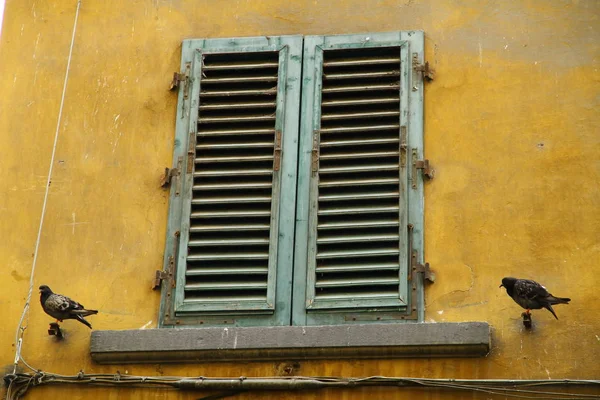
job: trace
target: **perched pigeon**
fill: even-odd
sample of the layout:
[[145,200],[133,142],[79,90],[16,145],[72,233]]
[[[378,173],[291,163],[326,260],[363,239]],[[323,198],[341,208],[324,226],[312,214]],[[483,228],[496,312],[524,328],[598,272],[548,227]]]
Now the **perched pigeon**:
[[84,306],[77,302],[63,295],[53,293],[51,289],[45,285],[39,286],[39,289],[41,294],[40,299],[42,307],[45,313],[57,319],[57,321],[62,321],[66,319],[75,319],[92,329],[92,325],[82,317],[97,314],[98,310],[86,310]]
[[532,280],[523,279],[519,279],[511,277],[506,277],[502,279],[502,284],[498,287],[505,287],[508,294],[518,304],[527,310],[526,312],[528,315],[531,309],[538,309],[545,308],[552,313],[557,320],[558,319],[551,305],[560,304],[568,304],[571,299],[569,298],[561,298],[555,297],[547,291],[545,287],[538,283]]

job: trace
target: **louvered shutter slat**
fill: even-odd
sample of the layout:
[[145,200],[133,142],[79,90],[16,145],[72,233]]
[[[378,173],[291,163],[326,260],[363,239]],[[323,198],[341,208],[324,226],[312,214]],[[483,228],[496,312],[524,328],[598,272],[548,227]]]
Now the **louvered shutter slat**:
[[354,126],[332,127],[322,127],[320,131],[321,134],[332,133],[341,133],[358,132],[360,133],[370,131],[379,131],[390,130],[395,131],[399,129],[399,124],[388,124],[386,125],[376,125]]
[[199,225],[192,224],[190,227],[190,232],[215,232],[223,230],[239,231],[252,230],[269,230],[269,224],[252,224],[234,225],[230,224],[208,225],[203,224]]
[[[201,92],[200,97],[203,98],[212,97],[216,97],[220,98],[232,96],[232,97],[239,96],[275,96],[277,93],[277,87],[269,87],[271,88],[260,89],[256,89],[242,90],[244,89],[236,90],[230,90],[226,91],[222,90],[207,91]],[[269,81],[269,85],[271,84]]]
[[342,113],[326,114],[322,116],[322,120],[343,119],[354,118],[377,117],[398,116],[400,111],[375,111],[373,112],[368,112],[346,113]]
[[389,170],[395,170],[397,171],[399,167],[399,163],[394,163],[392,164],[381,164],[362,166],[339,167],[323,168],[318,172],[321,174],[329,174],[357,172],[367,172]]
[[384,91],[397,91],[400,89],[399,84],[393,84],[383,85],[371,84],[373,85],[355,86],[348,85],[336,87],[323,88],[322,93],[325,94],[341,94],[355,92],[362,92],[375,91],[379,92]]
[[381,78],[393,76],[395,77],[399,77],[401,71],[397,70],[393,70],[389,71],[369,72],[364,73],[360,72],[341,73],[335,74],[327,74],[323,76],[323,80],[333,80],[350,79],[373,78]]
[[245,135],[254,134],[270,135],[274,135],[275,131],[274,129],[248,129],[239,128],[235,129],[231,129],[213,130],[208,129],[197,133],[199,137],[214,136]]
[[191,204],[218,204],[241,203],[267,203],[271,201],[271,198],[267,196],[259,197],[242,196],[238,197],[228,197],[210,198],[206,198],[194,199]]
[[231,176],[254,175],[271,175],[273,170],[267,169],[232,169],[230,170],[207,170],[196,172],[195,171],[194,176]]
[[393,290],[384,291],[380,289],[376,291],[351,293],[350,291],[346,291],[343,293],[328,293],[321,296],[321,300],[333,301],[338,302],[346,302],[355,301],[360,308],[360,304],[364,304],[365,301],[374,300],[394,300],[397,296],[397,291]]
[[267,290],[267,283],[262,280],[258,281],[244,280],[246,281],[232,282],[214,282],[191,284],[186,284],[185,289],[187,291],[203,291],[207,290],[222,291],[226,293],[225,295],[232,295],[226,292],[232,292],[238,290]]
[[326,100],[322,101],[321,105],[323,108],[330,107],[349,106],[370,105],[383,104],[388,103],[392,103],[396,104],[398,101],[398,97],[392,97],[369,98],[357,99],[336,99]]
[[203,78],[202,81],[204,84],[211,83],[209,84],[228,83],[234,83],[257,82],[277,82],[277,74],[268,76],[239,76],[235,77],[213,78]]
[[394,198],[399,196],[399,191],[383,192],[379,192],[375,191],[370,193],[356,193],[342,194],[324,195],[317,197],[321,201],[344,201],[356,199],[383,198]]
[[200,105],[199,108],[200,111],[212,110],[229,109],[242,109],[251,108],[255,109],[269,107],[275,107],[277,103],[266,101],[268,102],[263,102],[253,101],[255,102],[237,103],[228,103],[206,104]]
[[397,182],[397,179],[391,178],[384,178],[362,179],[358,179],[346,180],[341,180],[321,181],[320,186],[321,188],[330,187],[351,187],[360,186],[383,185],[392,185]]
[[398,268],[397,263],[389,262],[388,263],[382,262],[377,263],[362,263],[358,264],[354,263],[345,263],[331,266],[321,267],[316,267],[316,273],[338,272],[357,271],[369,271],[373,269],[390,269],[395,270]]
[[278,67],[278,62],[274,61],[268,62],[264,61],[246,62],[230,62],[222,63],[216,62],[212,64],[202,66],[204,71],[229,70],[241,70],[246,69],[259,70],[264,68],[271,69]]
[[225,240],[190,240],[187,245],[191,247],[214,246],[218,245],[223,246],[228,246],[247,245],[251,244],[255,245],[260,244],[268,244],[270,240],[266,239],[229,239]]
[[342,159],[343,158],[349,159],[358,158],[371,158],[390,157],[399,156],[399,151],[380,151],[378,152],[364,152],[348,153],[342,152],[344,153],[338,153],[334,155],[329,155],[325,154],[320,156],[320,160]]
[[191,268],[186,271],[186,275],[189,276],[198,275],[202,276],[211,275],[266,275],[268,272],[268,268],[264,267],[255,267],[239,266],[236,268],[213,268],[209,267],[201,268]]
[[337,288],[341,288],[355,286],[363,286],[392,285],[398,284],[399,282],[398,278],[370,278],[366,277],[364,278],[360,278],[352,277],[354,278],[338,279],[322,279],[317,282],[316,285],[317,288],[326,288],[330,287]]
[[317,239],[317,243],[323,244],[330,243],[358,242],[377,241],[398,241],[399,237],[397,234],[378,235],[348,235],[332,236],[324,238]]
[[369,57],[361,58],[359,56],[351,59],[331,60],[323,60],[323,67],[351,67],[364,66],[386,64],[391,64],[397,66],[400,62],[400,57]]
[[219,251],[218,253],[208,254],[210,253],[202,254],[191,254],[187,256],[187,260],[190,262],[208,260],[243,260],[247,259],[258,260],[268,260],[269,256],[268,252],[260,253],[236,253],[232,252],[226,253]]
[[334,229],[357,228],[379,228],[394,227],[398,227],[400,221],[392,219],[381,220],[359,221],[349,219],[343,222],[331,223],[318,223],[318,229],[321,230]]
[[317,254],[317,259],[333,259],[338,258],[361,257],[369,257],[386,256],[390,256],[399,254],[399,250],[395,247],[388,247],[390,248],[385,248],[362,250],[347,249],[334,251],[322,251]]

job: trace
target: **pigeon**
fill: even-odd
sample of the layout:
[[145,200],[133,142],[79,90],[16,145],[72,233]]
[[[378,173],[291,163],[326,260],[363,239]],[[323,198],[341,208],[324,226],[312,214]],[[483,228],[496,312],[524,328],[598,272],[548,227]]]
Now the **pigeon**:
[[59,294],[53,293],[51,289],[45,285],[39,287],[41,296],[40,297],[40,301],[44,312],[61,322],[66,319],[75,319],[92,329],[91,324],[82,317],[97,314],[98,310],[88,310],[81,304],[65,296]]
[[562,298],[556,297],[549,293],[545,287],[538,283],[532,280],[523,279],[519,279],[511,277],[506,277],[502,279],[502,284],[498,287],[505,287],[508,294],[518,304],[527,310],[525,314],[529,315],[531,309],[538,309],[545,308],[552,313],[554,317],[558,319],[551,305],[562,304],[568,304],[571,298]]

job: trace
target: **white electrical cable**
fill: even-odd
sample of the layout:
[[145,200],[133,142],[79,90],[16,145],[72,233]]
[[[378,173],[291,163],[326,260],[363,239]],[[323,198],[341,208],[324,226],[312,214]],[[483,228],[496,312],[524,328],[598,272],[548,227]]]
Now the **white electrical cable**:
[[17,328],[15,341],[16,345],[15,363],[13,373],[16,373],[17,366],[21,358],[21,354],[24,332],[28,325],[23,326],[23,322],[28,315],[29,307],[32,295],[34,283],[34,275],[38,256],[38,252],[46,209],[56,151],[62,116],[67,85],[76,31],[77,24],[81,2],[81,0],[78,0],[76,12],[74,20],[72,35],[65,75],[62,93],[55,134],[49,169],[46,184],[45,192],[42,209],[35,247],[30,277],[29,289],[26,302]]

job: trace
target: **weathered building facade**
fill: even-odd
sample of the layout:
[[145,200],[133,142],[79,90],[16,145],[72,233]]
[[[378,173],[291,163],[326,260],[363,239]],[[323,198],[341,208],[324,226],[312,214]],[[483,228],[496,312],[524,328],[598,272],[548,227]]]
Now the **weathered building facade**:
[[[58,374],[119,373],[139,376],[272,377],[282,375],[368,377],[368,376],[455,378],[456,379],[597,379],[600,375],[600,311],[595,280],[600,270],[599,2],[593,1],[220,1],[146,0],[128,2],[7,0],[0,41],[0,253],[5,267],[0,304],[0,356],[5,373],[11,373],[16,348],[15,334],[28,291],[41,216],[43,218],[34,274],[33,298],[26,322],[21,356],[33,367]],[[265,51],[290,52],[259,63],[286,67],[287,75],[277,75],[278,88],[285,77],[286,117],[277,104],[272,110],[274,124],[283,130],[278,231],[271,230],[266,245],[278,236],[278,278],[286,277],[282,287],[265,281],[265,292],[278,297],[274,308],[291,307],[284,316],[248,301],[236,314],[212,310],[208,318],[192,307],[188,318],[165,318],[170,291],[151,289],[156,270],[168,270],[175,232],[184,228],[173,227],[174,190],[160,187],[165,167],[178,167],[178,150],[184,159],[174,182],[184,182],[187,152],[211,145],[217,159],[229,143],[188,142],[184,118],[190,118],[203,79],[229,79],[211,74],[209,56],[195,60],[191,50],[189,75],[197,80],[183,81],[176,91],[168,91],[174,71],[186,73],[186,45],[207,50],[211,45],[187,39],[223,38],[214,54],[255,45],[254,55]],[[379,265],[400,271],[410,315],[413,306],[420,317],[394,313],[371,314],[381,303],[371,303],[337,319],[330,310],[342,303],[328,303],[309,290],[303,277],[317,289],[339,285],[339,276],[319,282],[319,266],[309,260],[328,257],[339,241],[352,241],[336,235],[332,247],[310,253],[310,178],[320,172],[320,193],[326,193],[325,171],[312,171],[312,98],[303,86],[316,65],[307,61],[319,45],[326,51],[411,45],[417,55],[416,66],[428,61],[435,74],[433,82],[423,82],[424,73],[413,68],[412,51],[407,50],[399,68],[401,108],[407,100],[406,118],[411,119],[405,167],[411,204],[425,205],[418,210],[408,209],[404,223],[416,223],[418,260],[412,265],[410,248],[401,246],[407,264],[391,268],[385,259]],[[46,332],[51,320],[38,306],[37,286],[46,285],[100,311],[89,319],[99,340],[94,362],[90,350],[90,329],[73,321],[64,322],[65,340],[58,341]],[[491,394],[375,387],[239,394],[240,398],[343,399],[390,398],[408,394],[432,399],[505,397]],[[572,298],[571,305],[556,307],[558,322],[545,310],[534,312],[534,330],[524,330],[520,315],[522,310],[498,286],[505,275],[540,280],[554,294]],[[197,399],[197,392],[166,391],[158,388],[96,388],[55,384],[32,389],[26,398],[68,396],[70,398]],[[169,340],[153,333],[174,326],[213,326],[212,334],[237,331],[244,338],[192,344],[189,334]],[[427,261],[435,272],[436,282],[416,289],[423,298],[411,297],[410,266]],[[172,279],[190,279],[180,294],[173,288],[172,297],[194,300],[208,273],[190,284],[193,273],[176,275]],[[425,157],[430,160],[436,176],[430,181],[417,180],[411,163]],[[341,338],[342,330],[364,324],[346,348],[328,337]],[[329,314],[293,314],[311,300],[324,306]],[[346,34],[347,41],[328,49],[327,38],[309,49],[316,37]],[[322,121],[343,119],[344,109],[321,115],[321,131],[329,127]],[[273,341],[273,354],[252,350],[262,340]],[[379,326],[386,344],[381,352],[373,351]],[[264,239],[240,235],[240,249]],[[365,107],[385,121],[394,111]],[[212,234],[195,237],[199,245],[220,246],[210,241]],[[403,153],[401,127],[394,147],[400,158]],[[334,164],[331,168],[365,168],[365,164]],[[261,275],[263,266],[252,264],[246,271]],[[240,319],[242,313],[277,317]],[[327,155],[321,133],[321,168]],[[424,147],[411,142],[414,128]],[[328,200],[350,195],[345,192],[330,193]],[[371,62],[386,54],[364,53]],[[110,336],[112,330],[128,330],[125,336]],[[228,183],[226,167],[216,176]],[[261,138],[247,144],[249,148],[261,147]],[[283,330],[271,336],[267,332],[271,325]],[[296,131],[294,141],[287,138],[285,129]],[[377,179],[385,172],[376,171],[366,178]],[[250,129],[262,122],[241,122]],[[277,157],[277,136],[270,143]],[[238,228],[252,219],[244,215]],[[49,164],[52,172],[46,197]],[[385,285],[385,276],[373,282]]]

